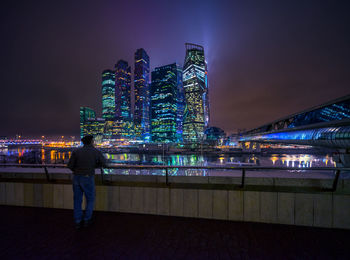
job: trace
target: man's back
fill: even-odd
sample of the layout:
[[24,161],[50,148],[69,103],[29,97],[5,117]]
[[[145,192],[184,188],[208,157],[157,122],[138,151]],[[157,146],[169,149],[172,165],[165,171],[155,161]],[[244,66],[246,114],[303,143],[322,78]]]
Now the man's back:
[[73,152],[70,159],[68,163],[68,167],[72,170],[74,174],[81,175],[93,175],[95,171],[95,168],[101,167],[105,167],[106,166],[106,162],[104,157],[102,153],[92,145],[84,145],[83,147],[79,148]]

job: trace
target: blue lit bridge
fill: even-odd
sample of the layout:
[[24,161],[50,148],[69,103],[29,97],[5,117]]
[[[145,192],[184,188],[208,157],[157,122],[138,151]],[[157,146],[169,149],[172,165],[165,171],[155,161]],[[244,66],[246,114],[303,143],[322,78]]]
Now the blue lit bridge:
[[346,119],[350,119],[350,95],[348,95],[328,102],[315,107],[310,108],[300,112],[282,118],[245,132],[245,135],[250,135],[279,130],[288,129],[292,129],[297,127],[308,126],[319,123],[326,123],[324,122],[333,123]]
[[350,95],[348,95],[326,103],[283,118],[245,132],[240,138],[240,142],[270,143],[291,144],[317,146],[338,149],[340,153],[347,155],[345,159],[346,163],[350,163],[349,154],[350,156]]

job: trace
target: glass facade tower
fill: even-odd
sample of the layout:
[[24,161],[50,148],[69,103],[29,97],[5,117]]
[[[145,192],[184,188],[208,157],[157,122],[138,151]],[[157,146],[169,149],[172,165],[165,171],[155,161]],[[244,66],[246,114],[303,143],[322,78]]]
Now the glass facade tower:
[[125,122],[130,121],[131,117],[131,98],[130,94],[131,88],[131,69],[127,62],[123,60],[119,60],[115,67],[115,108],[116,118],[123,120]]
[[145,140],[149,139],[150,131],[150,100],[149,77],[150,68],[149,57],[145,50],[141,48],[135,52],[134,85],[135,95],[134,114],[135,134],[137,139],[141,139]]
[[204,131],[209,122],[209,103],[208,90],[207,69],[204,54],[204,49],[202,46],[193,44],[186,43],[186,53],[183,71],[183,82],[185,101],[186,104],[183,119],[183,138],[184,142],[197,143],[202,142],[204,135]]
[[102,117],[106,120],[113,120],[115,117],[115,75],[114,71],[110,70],[104,70],[102,74]]
[[94,110],[88,107],[80,107],[80,137],[82,138],[87,134],[86,127],[86,122],[90,120],[95,120],[96,116],[96,114]]
[[177,124],[177,105],[178,83],[178,67],[176,63],[156,68],[152,73],[151,96],[151,131],[152,141],[157,143],[162,142],[176,142]]
[[181,68],[178,64],[177,67],[177,110],[176,129],[176,140],[179,144],[183,142],[183,118],[185,106],[185,100],[183,84],[182,79],[182,66]]

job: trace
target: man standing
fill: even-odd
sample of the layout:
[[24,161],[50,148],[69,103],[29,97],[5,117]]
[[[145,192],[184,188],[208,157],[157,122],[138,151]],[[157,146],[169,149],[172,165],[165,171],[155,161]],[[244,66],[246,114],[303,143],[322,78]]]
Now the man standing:
[[[95,172],[95,168],[102,167],[106,167],[106,161],[102,153],[97,149],[93,145],[93,136],[87,135],[81,139],[84,145],[84,146],[73,151],[67,166],[73,171],[73,182],[74,204],[74,219],[77,230],[83,225],[88,227],[92,222],[92,215],[94,206],[95,196],[95,182],[94,178]],[[86,206],[85,211],[83,216],[82,205],[83,194],[85,194],[86,202]]]

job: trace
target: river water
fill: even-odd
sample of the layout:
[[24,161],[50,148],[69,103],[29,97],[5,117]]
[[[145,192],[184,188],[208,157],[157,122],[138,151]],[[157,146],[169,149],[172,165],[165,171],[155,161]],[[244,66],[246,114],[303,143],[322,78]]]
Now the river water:
[[[224,154],[212,154],[208,155],[190,154],[153,154],[131,153],[118,153],[114,154],[106,153],[104,154],[110,164],[122,164],[165,165],[174,166],[178,165],[183,166],[203,166],[218,165],[222,166],[227,165],[240,165],[251,164],[263,166],[274,166],[297,167],[305,168],[312,167],[332,167],[337,165],[332,158],[331,154],[287,154],[283,153],[277,154],[238,154],[234,155]],[[49,164],[60,163],[58,164],[67,163],[71,154],[70,150],[63,151],[48,149],[38,149],[19,147],[20,148],[0,149],[0,163],[45,163]]]
[[[120,153],[116,154],[104,153],[107,159],[109,164],[155,165],[184,166],[229,166],[248,165],[271,166],[298,167],[302,173],[310,167],[332,167],[336,166],[336,162],[334,162],[330,154],[286,154],[282,153],[278,154],[237,154],[233,155],[223,154],[200,155],[196,154],[149,154],[127,153]],[[36,148],[32,149],[21,147],[16,148],[6,149],[0,149],[0,163],[45,163],[50,164],[59,163],[57,164],[67,163],[71,154],[69,150],[62,151],[58,150]],[[113,173],[129,175],[164,175],[164,170],[105,170],[105,173]],[[170,172],[171,175],[197,176],[216,175],[221,175],[212,170],[196,170],[192,169],[182,170],[175,169]]]

